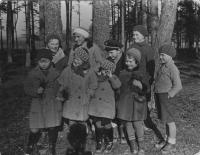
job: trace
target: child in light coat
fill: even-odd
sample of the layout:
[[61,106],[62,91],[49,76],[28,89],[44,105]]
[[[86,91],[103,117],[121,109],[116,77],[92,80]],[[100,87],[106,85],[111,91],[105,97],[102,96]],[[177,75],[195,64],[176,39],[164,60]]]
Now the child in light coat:
[[[72,64],[63,70],[58,81],[61,85],[61,92],[66,91],[68,92],[69,96],[65,101],[63,107],[63,112],[62,114],[65,119],[69,120],[69,122],[70,126],[71,126],[76,123],[77,124],[81,124],[85,126],[85,133],[86,131],[86,120],[88,119],[89,115],[88,116],[89,105],[90,101],[94,94],[94,93],[98,86],[97,79],[96,75],[93,70],[90,69],[89,56],[88,50],[82,47],[78,47],[74,52],[73,56],[73,60]],[[74,146],[71,146],[70,150],[74,150]],[[84,149],[85,145],[84,147],[83,145],[83,151]]]
[[178,69],[175,65],[173,59],[176,55],[176,51],[175,48],[171,45],[167,44],[160,47],[159,50],[161,66],[158,72],[157,77],[155,81],[155,91],[156,101],[158,113],[158,118],[164,123],[166,123],[166,137],[157,144],[154,146],[158,149],[161,149],[161,153],[163,154],[167,154],[173,151],[175,151],[176,135],[176,128],[175,119],[176,109],[176,105],[178,101],[177,99],[177,95],[182,88],[182,86],[180,78],[180,74]]
[[[99,153],[103,151],[104,148],[104,153],[108,153],[112,151],[113,145],[113,130],[111,124],[112,119],[114,119],[115,115],[115,97],[113,88],[114,89],[118,89],[121,85],[121,83],[116,75],[113,75],[114,70],[115,72],[116,65],[110,61],[106,60],[105,60],[101,63],[100,68],[98,73],[98,88],[95,92],[95,94],[91,101],[89,111],[89,115],[91,115],[97,127],[96,130],[96,142],[97,140],[96,152]],[[102,143],[103,141],[103,133],[105,133],[105,150]]]

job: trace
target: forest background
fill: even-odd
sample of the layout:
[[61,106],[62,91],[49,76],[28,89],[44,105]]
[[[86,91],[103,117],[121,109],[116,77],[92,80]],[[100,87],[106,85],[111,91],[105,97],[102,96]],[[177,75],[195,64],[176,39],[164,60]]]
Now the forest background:
[[[199,142],[200,136],[200,105],[199,103],[200,99],[199,95],[200,89],[200,60],[199,42],[200,32],[200,0],[101,0],[86,1],[74,0],[67,0],[63,1],[57,0],[21,1],[1,0],[0,9],[0,92],[0,153],[7,155],[19,155],[23,154],[26,147],[27,139],[29,131],[28,124],[28,116],[30,104],[30,98],[23,92],[23,83],[26,78],[27,74],[35,65],[35,59],[38,49],[45,47],[45,38],[50,34],[58,34],[62,39],[62,45],[66,55],[74,44],[72,33],[74,26],[86,26],[90,31],[91,39],[100,46],[103,52],[104,47],[103,42],[108,39],[116,39],[124,44],[124,52],[132,42],[133,31],[133,27],[139,24],[143,25],[148,29],[149,35],[146,39],[156,52],[155,56],[156,64],[156,72],[159,66],[159,60],[157,51],[159,46],[168,43],[172,44],[176,47],[177,55],[175,62],[179,69],[181,74],[181,78],[184,88],[181,92],[179,98],[177,118],[177,126],[178,130],[177,135],[177,148],[176,155],[192,155],[200,150]],[[165,133],[164,127],[160,121],[156,119],[156,109],[151,111],[152,121],[154,125],[149,127],[153,130],[145,134],[146,149],[148,155],[159,155],[159,151],[155,150],[153,146],[156,142],[159,135]],[[58,155],[64,155],[67,148],[65,131],[60,133],[57,148]],[[127,144],[122,146],[116,142],[115,147],[112,153],[114,155],[131,154]],[[90,16],[83,16],[81,10],[83,3],[88,5],[91,10]],[[25,27],[20,27],[24,30],[22,36],[16,26],[19,18],[23,18]],[[88,140],[87,149],[94,153],[95,144],[92,140]],[[42,149],[45,153],[46,145],[46,140],[44,139]],[[91,22],[87,22],[88,26],[82,25],[82,21],[87,21],[88,17]],[[63,12],[61,5],[66,5]],[[22,17],[20,11],[25,14]],[[72,17],[77,14],[77,18]],[[75,20],[79,22],[73,24]]]

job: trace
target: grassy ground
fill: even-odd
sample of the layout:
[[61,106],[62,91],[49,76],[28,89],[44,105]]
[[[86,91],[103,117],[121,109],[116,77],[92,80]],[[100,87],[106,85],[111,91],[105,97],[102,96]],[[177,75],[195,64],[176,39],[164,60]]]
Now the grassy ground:
[[[30,98],[24,94],[23,87],[23,83],[26,77],[27,72],[31,70],[22,66],[15,64],[8,67],[4,73],[4,78],[2,78],[2,82],[0,85],[0,152],[3,152],[4,155],[23,155],[25,150],[29,131],[28,124],[28,116],[30,104]],[[193,155],[200,150],[200,103],[200,60],[191,60],[181,59],[176,61],[176,63],[179,68],[181,72],[181,78],[183,86],[183,89],[179,95],[179,102],[177,103],[177,107],[178,111],[176,116],[177,120],[177,150],[173,155]],[[153,145],[157,142],[159,136],[165,134],[165,126],[157,119],[156,115],[156,111],[151,111],[151,117],[154,124],[150,126],[153,130],[145,132],[145,136],[146,152],[147,155],[160,155],[160,152],[155,149]],[[66,128],[65,131],[59,133],[59,138],[57,144],[57,155],[66,155],[67,144],[66,135],[68,130]],[[109,154],[114,155],[129,155],[130,153],[129,148],[127,144],[120,144],[117,142],[115,142],[113,151]],[[87,149],[94,153],[95,146],[95,142],[88,137],[87,142]],[[39,143],[43,144],[40,150],[40,154],[45,154],[45,147],[47,147],[47,141],[44,134],[42,139]]]

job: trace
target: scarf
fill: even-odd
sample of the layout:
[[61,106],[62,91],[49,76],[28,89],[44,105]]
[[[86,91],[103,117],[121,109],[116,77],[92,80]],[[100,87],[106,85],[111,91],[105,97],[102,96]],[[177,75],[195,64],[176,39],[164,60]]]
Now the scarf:
[[64,57],[65,57],[65,55],[62,49],[60,47],[57,52],[53,57],[52,62],[55,64],[61,59]]

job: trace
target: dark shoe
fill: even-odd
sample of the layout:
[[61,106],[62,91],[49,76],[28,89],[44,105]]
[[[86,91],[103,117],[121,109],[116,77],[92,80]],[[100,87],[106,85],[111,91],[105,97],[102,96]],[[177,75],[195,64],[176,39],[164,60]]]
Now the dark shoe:
[[111,128],[109,129],[104,129],[105,133],[105,146],[104,153],[110,153],[112,151],[113,147],[113,129]]
[[26,154],[32,154],[34,151],[36,145],[39,140],[40,136],[41,136],[41,132],[40,131],[36,133],[30,132],[29,137],[29,141],[27,147]]
[[164,147],[167,143],[167,142],[163,140],[159,142],[160,143],[155,144],[155,148],[158,149],[160,149]]
[[168,154],[172,152],[176,151],[175,144],[171,144],[167,142],[167,144],[161,149],[161,153],[164,154]]
[[130,140],[130,149],[132,154],[135,155],[139,152],[136,150],[136,145],[135,140]]
[[96,153],[101,153],[103,150],[103,130],[105,129],[101,128],[96,128],[96,138],[97,144],[96,149]]
[[56,144],[58,135],[58,131],[56,127],[53,127],[48,129],[49,144],[49,154],[52,155],[56,155]]

